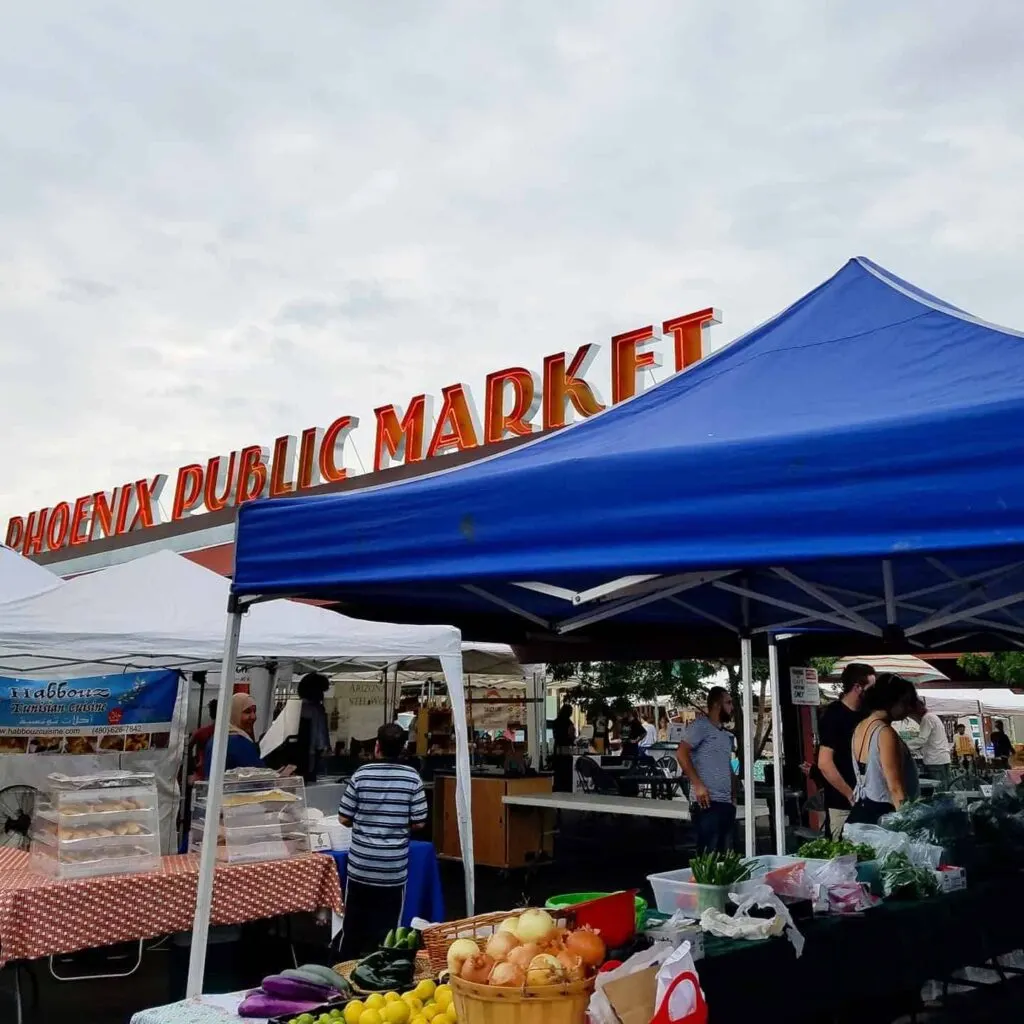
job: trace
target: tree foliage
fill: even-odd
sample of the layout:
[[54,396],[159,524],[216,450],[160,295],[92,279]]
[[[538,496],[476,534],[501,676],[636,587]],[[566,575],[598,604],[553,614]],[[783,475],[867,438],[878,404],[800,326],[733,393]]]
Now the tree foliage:
[[1016,652],[998,652],[990,654],[964,654],[958,660],[958,664],[968,672],[983,679],[986,677],[995,682],[1001,683],[1009,687],[1024,687],[1024,653]]

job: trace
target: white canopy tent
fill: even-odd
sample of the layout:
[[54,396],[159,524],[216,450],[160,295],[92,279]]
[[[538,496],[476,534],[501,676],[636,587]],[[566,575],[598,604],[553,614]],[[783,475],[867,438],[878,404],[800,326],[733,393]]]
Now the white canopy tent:
[[58,587],[63,582],[59,577],[8,547],[0,544],[0,604],[20,599]]
[[928,709],[941,716],[956,716],[985,715],[995,717],[1024,716],[1024,694],[1017,694],[1008,689],[981,689],[935,688],[919,687],[919,693],[924,699]]
[[[81,677],[130,670],[169,668],[194,670],[220,668],[220,695],[210,768],[208,814],[214,820],[220,813],[230,702],[225,699],[225,684],[240,666],[254,666],[278,659],[334,662],[379,669],[411,657],[438,659],[456,715],[457,745],[457,810],[468,898],[472,906],[474,869],[469,801],[469,770],[462,672],[461,634],[449,626],[398,625],[352,619],[318,606],[281,599],[260,603],[230,615],[227,644],[221,626],[226,607],[235,612],[228,580],[168,550],[159,552],[67,581],[43,592],[0,605],[0,674],[40,678]],[[210,843],[203,846],[187,993],[198,995],[202,990],[217,845]]]
[[[0,675],[82,677],[128,670],[175,668],[186,670],[219,668],[223,652],[222,619],[229,595],[230,581],[176,553],[165,550],[69,580],[47,591],[0,605]],[[281,600],[254,605],[247,615],[236,664],[244,667],[282,658],[347,664],[353,667],[379,669],[411,657],[461,656],[459,632],[447,626],[410,626],[355,620],[313,605]]]

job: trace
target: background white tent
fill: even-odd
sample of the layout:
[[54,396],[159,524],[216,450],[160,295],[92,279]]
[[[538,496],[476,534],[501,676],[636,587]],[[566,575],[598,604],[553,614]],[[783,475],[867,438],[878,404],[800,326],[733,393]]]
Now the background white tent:
[[[281,600],[255,604],[242,616],[231,614],[230,644],[226,645],[222,628],[230,594],[230,581],[172,552],[160,552],[72,579],[45,592],[0,605],[0,674],[41,678],[77,677],[156,668],[203,669],[220,667],[220,697],[210,772],[209,814],[215,818],[219,813],[229,711],[224,688],[224,676],[233,676],[238,666],[253,666],[281,658],[341,662],[379,668],[414,657],[438,658],[455,714],[457,749],[457,807],[468,900],[472,907],[474,873],[470,808],[470,786],[460,632],[449,626],[396,625],[352,619],[314,605]],[[216,850],[212,843],[203,848],[189,976],[189,995],[198,994],[202,986]]]
[[0,604],[24,598],[57,587],[63,583],[61,578],[35,563],[8,547],[0,544]]
[[922,687],[918,689],[927,704],[928,709],[939,715],[962,717],[981,714],[994,717],[1011,717],[1024,715],[1024,694],[1016,694],[1008,689],[979,689],[933,688]]
[[[222,623],[231,585],[227,579],[171,551],[159,552],[75,578],[42,593],[0,605],[0,674],[39,677],[99,675],[129,669],[177,668],[187,670],[219,668],[223,652]],[[254,605],[247,614],[238,652],[238,665],[247,666],[285,657],[307,661],[344,662],[355,667],[380,668],[408,658],[461,654],[459,631],[447,626],[406,626],[352,619],[315,605],[280,600]]]

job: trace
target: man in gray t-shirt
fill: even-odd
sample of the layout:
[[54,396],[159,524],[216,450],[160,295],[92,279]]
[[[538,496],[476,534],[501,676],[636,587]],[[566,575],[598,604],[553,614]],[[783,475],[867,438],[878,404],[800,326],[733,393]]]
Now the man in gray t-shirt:
[[733,718],[733,702],[727,689],[715,686],[708,691],[707,716],[696,719],[686,730],[677,753],[678,760],[690,783],[693,821],[695,830],[697,852],[717,851],[724,852],[733,849],[736,813],[734,798],[734,778],[731,765],[734,735],[723,727]]

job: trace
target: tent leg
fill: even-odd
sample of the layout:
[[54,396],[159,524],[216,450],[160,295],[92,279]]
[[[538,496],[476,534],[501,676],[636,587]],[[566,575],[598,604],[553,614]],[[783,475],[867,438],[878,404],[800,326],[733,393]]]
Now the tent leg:
[[786,852],[784,805],[782,710],[781,708],[782,698],[779,676],[778,651],[774,634],[769,634],[768,638],[769,644],[768,648],[772,709],[772,741],[773,751],[774,797],[776,840],[776,854],[783,857]]
[[224,654],[220,672],[217,713],[210,762],[207,766],[208,784],[206,815],[206,839],[201,850],[195,915],[193,924],[186,996],[194,999],[202,994],[216,861],[217,843],[209,841],[211,835],[216,837],[220,817],[230,715],[230,698],[233,688],[242,616],[242,612],[232,595],[229,605]]
[[747,857],[754,857],[756,850],[756,840],[755,829],[756,823],[753,764],[754,756],[753,745],[754,735],[752,677],[752,643],[750,637],[743,637],[741,641],[741,665],[743,685],[743,738],[744,760],[744,812],[745,852]]

